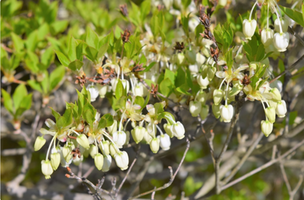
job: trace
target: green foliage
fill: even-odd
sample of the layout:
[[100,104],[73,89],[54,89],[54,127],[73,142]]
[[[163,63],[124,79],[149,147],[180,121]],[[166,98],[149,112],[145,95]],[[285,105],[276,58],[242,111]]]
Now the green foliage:
[[302,3],[302,12],[298,11],[294,9],[289,8],[281,6],[280,7],[284,12],[286,15],[299,24],[303,27],[304,27],[304,6]]

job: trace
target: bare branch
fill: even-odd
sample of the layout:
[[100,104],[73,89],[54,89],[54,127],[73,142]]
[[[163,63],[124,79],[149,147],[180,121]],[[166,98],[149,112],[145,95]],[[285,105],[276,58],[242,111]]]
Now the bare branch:
[[116,199],[121,188],[126,180],[134,165],[137,160],[137,158],[135,158],[129,168],[124,178],[116,191],[115,197]]
[[250,172],[235,180],[229,183],[222,187],[222,190],[226,189],[233,185],[234,185],[239,182],[247,178],[252,175],[257,173],[270,166],[277,162],[281,159],[283,159],[292,153],[298,148],[302,145],[304,144],[304,140],[303,140],[297,144],[296,145],[281,156],[273,160],[271,160],[263,165]]
[[131,197],[130,200],[133,199],[135,199],[148,194],[158,191],[162,190],[170,186],[174,180],[176,176],[179,171],[182,164],[188,151],[190,147],[190,142],[188,138],[186,139],[187,145],[187,146],[185,150],[182,158],[174,174],[173,173],[172,167],[169,166],[168,168],[170,169],[170,177],[171,177],[169,182],[162,186],[158,188],[156,188],[152,190],[142,193],[134,197]]

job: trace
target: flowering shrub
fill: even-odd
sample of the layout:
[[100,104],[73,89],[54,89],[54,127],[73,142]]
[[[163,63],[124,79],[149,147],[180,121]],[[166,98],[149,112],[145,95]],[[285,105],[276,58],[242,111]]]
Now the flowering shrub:
[[[3,13],[1,19],[3,24],[1,28],[2,36],[1,59],[3,105],[9,113],[15,132],[24,136],[29,149],[46,153],[41,162],[41,171],[46,179],[51,179],[60,165],[68,170],[66,177],[81,180],[93,187],[94,198],[101,199],[103,195],[109,195],[114,199],[119,197],[124,178],[118,190],[114,189],[116,182],[112,182],[112,192],[101,189],[102,183],[97,187],[87,179],[78,177],[72,170],[72,166],[87,162],[91,162],[101,174],[114,168],[113,163],[122,171],[127,170],[126,178],[141,153],[140,148],[148,147],[153,154],[145,154],[146,162],[156,154],[171,150],[171,146],[177,147],[181,142],[189,144],[174,174],[171,167],[170,184],[133,197],[136,198],[168,187],[173,181],[182,164],[189,149],[190,142],[196,141],[196,134],[192,134],[189,122],[198,124],[197,131],[205,135],[211,154],[215,170],[211,186],[201,186],[186,190],[187,195],[195,199],[203,198],[214,187],[213,194],[218,194],[235,182],[229,182],[264,136],[269,137],[268,142],[275,141],[292,134],[296,135],[302,130],[302,126],[292,133],[288,132],[288,124],[296,126],[294,114],[290,113],[291,99],[284,93],[290,78],[287,74],[297,75],[296,70],[292,72],[303,56],[288,69],[286,52],[296,45],[292,35],[296,29],[304,26],[303,4],[296,2],[290,8],[281,6],[274,0],[262,0],[254,1],[250,12],[237,15],[233,11],[231,1],[144,1],[138,5],[134,3],[116,6],[115,2],[102,4],[108,5],[109,12],[97,2],[63,0],[61,4],[56,1],[40,0],[38,5],[30,1],[25,18],[21,13],[22,2],[14,0],[2,2]],[[255,101],[260,101],[265,114],[263,119],[253,118],[253,123],[258,120],[260,134],[250,148],[239,145],[238,149],[247,148],[240,163],[236,152],[230,162],[232,167],[226,172],[221,171],[220,164],[230,142],[241,108]],[[213,139],[213,126],[205,127],[218,121],[231,125],[218,157],[214,154]],[[77,98],[66,101],[64,110],[60,109],[52,103],[54,93],[64,86],[71,81],[74,88],[67,93],[77,94]],[[32,134],[28,135],[23,130],[26,111],[30,109],[36,111]],[[283,154],[273,158],[272,162],[282,162],[289,154]],[[217,16],[221,13],[226,15],[226,20],[220,20]],[[100,108],[108,106],[112,107],[106,111]],[[288,190],[290,198],[296,193]],[[294,145],[299,149],[303,141]],[[285,125],[285,132],[279,133],[279,129],[283,130]],[[278,119],[288,117],[284,122]],[[45,126],[38,125],[44,120]],[[136,149],[131,153],[130,148]],[[234,164],[233,158],[238,159]]]

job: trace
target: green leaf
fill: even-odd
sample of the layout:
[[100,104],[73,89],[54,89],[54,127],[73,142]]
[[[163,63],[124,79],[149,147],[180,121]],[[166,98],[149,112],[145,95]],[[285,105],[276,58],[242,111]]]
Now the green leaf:
[[30,51],[28,51],[26,55],[25,62],[26,65],[29,70],[34,73],[37,73],[39,70],[38,66],[39,60],[38,56],[34,53]]
[[1,89],[3,98],[3,103],[5,108],[12,114],[14,113],[13,104],[13,102],[10,95],[3,89]]
[[58,58],[62,65],[66,66],[67,68],[69,66],[70,62],[70,61],[64,54],[59,51],[55,51]]
[[83,60],[83,50],[84,44],[85,43],[81,42],[77,45],[76,50],[76,58],[81,61]]
[[112,115],[108,113],[108,114],[103,115],[102,118],[103,119],[105,119],[106,123],[106,127],[108,127],[112,125],[114,121],[114,120]]
[[151,1],[150,0],[146,0],[141,3],[140,8],[141,20],[144,21],[146,17],[150,12],[151,5]]
[[99,120],[98,127],[98,129],[101,129],[107,127],[107,123],[106,119],[102,118]]
[[63,66],[59,66],[61,67],[57,67],[52,73],[51,71],[50,78],[50,91],[52,91],[60,82],[61,81],[65,74],[65,67]]
[[97,63],[97,58],[98,52],[95,48],[88,46],[85,48],[85,54],[88,59],[95,63],[96,61]]
[[23,41],[19,36],[12,32],[11,35],[13,41],[14,47],[14,49],[17,51],[15,52],[20,52],[22,51],[24,47],[24,43]]
[[35,49],[38,43],[38,35],[37,31],[32,31],[34,32],[30,32],[32,33],[30,34],[25,42],[27,49],[28,50],[34,52]]
[[13,96],[12,96],[15,109],[16,110],[17,110],[20,104],[23,100],[26,95],[27,97],[27,90],[24,84],[20,84],[15,90]]
[[265,49],[263,44],[261,43],[258,48],[256,53],[255,60],[258,61],[262,61],[265,55]]
[[225,54],[226,62],[226,63],[229,69],[230,68],[231,69],[233,65],[233,58],[232,53],[233,49],[232,48]]
[[303,27],[304,27],[304,17],[303,15],[304,5],[302,5],[302,13],[294,9],[291,9],[286,7],[280,6],[280,7],[288,17],[289,17],[299,24]]
[[44,24],[40,26],[37,31],[37,37],[38,41],[45,39],[46,35],[49,33],[49,27],[47,23],[42,23]]
[[35,90],[40,91],[38,92],[42,93],[42,89],[39,83],[39,82],[32,80],[28,80],[27,82],[29,86]]
[[117,79],[117,82],[115,90],[115,97],[118,99],[122,96],[124,95],[124,89],[123,85],[120,80],[121,79]]
[[146,67],[145,68],[142,72],[149,72],[152,67],[156,64],[156,62],[152,62]]
[[44,78],[41,82],[42,90],[43,90],[43,94],[48,94],[50,90],[49,89],[49,85],[50,87],[49,82],[49,73],[46,71],[42,72],[44,73]]
[[[106,52],[107,52],[109,43],[108,41],[104,41],[104,43],[100,43],[101,45],[98,52],[98,58],[99,58],[103,57]],[[107,38],[106,36],[105,38]]]
[[187,10],[187,9],[191,2],[191,0],[182,0],[182,4],[185,10]]
[[50,47],[42,54],[41,59],[41,63],[46,66],[49,67],[51,63],[54,59],[54,51],[52,47]]
[[190,14],[191,14],[190,12],[187,16],[183,16],[181,19],[182,27],[186,35],[189,36],[189,24]]
[[14,118],[18,118],[19,115],[20,117],[23,113],[25,111],[29,109],[30,109],[32,101],[32,94],[28,94],[30,95],[25,96],[22,101],[21,101],[19,106],[14,115]]
[[60,21],[56,21],[51,24],[50,28],[52,35],[57,35],[57,34],[62,32],[66,30],[67,27],[69,22],[66,20],[62,20]]
[[76,60],[77,56],[76,58],[76,53],[77,41],[72,37],[71,37],[69,45],[68,56],[69,60],[72,61]]
[[136,26],[140,26],[141,25],[140,20],[141,19],[140,16],[140,11],[137,5],[135,4],[131,1],[132,9],[133,10],[130,10],[129,14],[129,18],[132,23]]
[[86,31],[86,43],[90,46],[96,48],[94,49],[99,49],[99,40],[98,36],[92,29],[88,27]]
[[164,78],[167,79],[165,78],[171,79],[169,80],[173,83],[175,83],[175,73],[172,71],[168,69],[166,69]]
[[56,125],[58,129],[63,128],[71,124],[73,119],[72,117],[73,117],[72,113],[72,109],[66,109],[64,114],[60,117],[58,118],[60,119],[56,120]]
[[145,106],[145,101],[143,97],[137,96],[135,98],[134,104],[140,105],[141,107],[141,111]]
[[172,82],[169,78],[165,78],[160,84],[160,92],[164,95],[168,97],[171,92],[173,91],[174,87],[173,83]]
[[94,120],[95,122],[95,117],[96,111],[94,107],[89,103],[86,103],[84,106],[83,112],[83,116],[86,121],[92,128],[93,125]]
[[80,69],[83,65],[83,62],[78,60],[76,60],[72,62],[68,65],[68,69],[69,68],[74,71],[76,71]]
[[61,116],[59,113],[52,108],[51,107],[52,113],[52,115],[55,117],[56,121],[57,122]]

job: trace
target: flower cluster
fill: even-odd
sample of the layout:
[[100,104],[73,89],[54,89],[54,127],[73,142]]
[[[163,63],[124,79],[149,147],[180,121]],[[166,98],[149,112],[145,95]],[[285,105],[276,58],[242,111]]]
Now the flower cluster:
[[[280,9],[276,1],[274,0],[269,0],[265,1],[263,0],[259,0],[254,3],[249,16],[249,19],[245,19],[243,22],[243,33],[245,36],[249,41],[254,34],[257,26],[257,21],[254,19],[252,19],[252,14],[254,9],[256,5],[267,7],[267,25],[263,29],[261,32],[261,40],[263,44],[267,47],[273,44],[276,49],[280,52],[284,52],[288,46],[289,42],[288,26],[292,26],[294,25],[294,21],[290,19],[287,15],[284,16],[284,20],[282,17],[279,13]],[[276,33],[274,33],[273,29],[270,28],[269,23],[269,10],[271,10],[276,16],[277,17],[274,23],[274,25]]]

